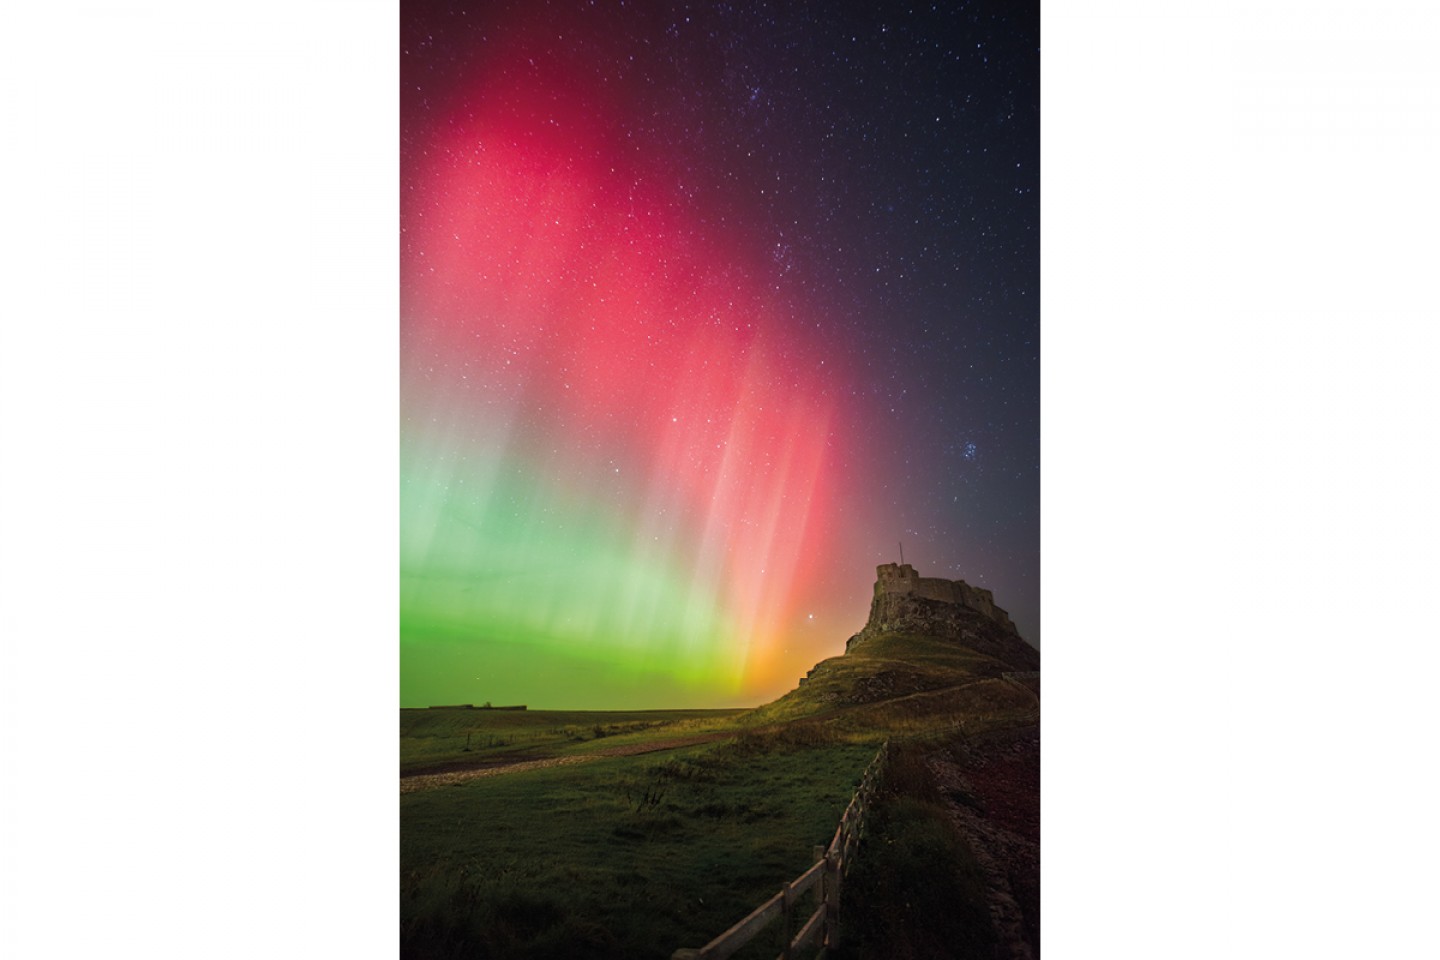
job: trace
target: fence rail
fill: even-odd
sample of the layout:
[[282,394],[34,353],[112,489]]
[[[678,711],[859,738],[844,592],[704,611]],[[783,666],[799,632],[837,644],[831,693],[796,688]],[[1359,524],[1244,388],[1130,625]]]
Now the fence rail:
[[[888,754],[889,741],[885,741],[866,769],[828,847],[814,847],[815,863],[740,921],[702,947],[677,949],[670,960],[725,960],[741,949],[779,917],[783,922],[782,951],[778,960],[789,960],[808,945],[817,943],[822,950],[834,945],[838,937],[841,880],[848,874],[855,848],[861,838],[870,803],[878,788]],[[801,925],[798,932],[793,931],[794,911],[800,899],[818,885],[818,907]]]

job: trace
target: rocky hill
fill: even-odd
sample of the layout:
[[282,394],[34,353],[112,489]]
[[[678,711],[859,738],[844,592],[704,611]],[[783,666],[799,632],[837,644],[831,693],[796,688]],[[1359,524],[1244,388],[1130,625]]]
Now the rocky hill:
[[[1039,652],[1021,638],[1004,610],[995,606],[990,592],[971,587],[963,581],[950,581],[904,576],[903,571],[914,572],[908,564],[901,568],[902,575],[896,579],[886,575],[898,568],[893,563],[880,567],[867,625],[846,642],[847,653],[868,640],[889,634],[906,634],[948,639],[1007,664],[1015,671],[1034,671],[1039,669]],[[939,599],[944,588],[933,585],[948,585],[954,599]]]
[[910,565],[885,564],[879,567],[869,618],[864,628],[849,639],[844,655],[820,662],[801,680],[797,689],[756,711],[757,719],[793,719],[808,715],[821,716],[843,728],[904,730],[933,725],[939,717],[952,717],[955,724],[984,727],[1038,716],[1038,676],[1014,677],[1039,671],[1039,652],[1020,637],[1005,611],[995,605],[990,592],[958,581],[919,577]]
[[[868,623],[847,641],[845,654],[818,663],[790,693],[750,714],[755,721],[861,739],[888,738],[892,748],[871,839],[863,842],[851,884],[856,892],[847,921],[858,945],[848,957],[984,956],[1007,960],[1032,960],[1039,956],[1040,877],[1039,862],[1040,822],[1039,651],[1024,641],[989,591],[958,581],[920,577],[910,565],[885,564],[878,568]],[[929,897],[939,905],[934,909],[914,909]]]

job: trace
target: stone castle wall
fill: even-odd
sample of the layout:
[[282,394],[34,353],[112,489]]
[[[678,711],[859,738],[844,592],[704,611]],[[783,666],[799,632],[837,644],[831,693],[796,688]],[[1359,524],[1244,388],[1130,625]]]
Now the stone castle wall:
[[869,617],[864,628],[845,643],[847,652],[875,637],[890,634],[950,639],[980,654],[995,658],[1013,670],[1030,671],[1039,669],[1039,651],[1023,640],[1006,612],[995,605],[991,591],[969,585],[962,580],[920,577],[911,565],[890,563],[879,566]]
[[920,577],[912,565],[891,563],[877,566],[876,597],[914,596],[926,599],[963,606],[976,611],[1013,629],[1008,613],[994,604],[992,591],[971,586],[962,580],[953,581],[940,578]]

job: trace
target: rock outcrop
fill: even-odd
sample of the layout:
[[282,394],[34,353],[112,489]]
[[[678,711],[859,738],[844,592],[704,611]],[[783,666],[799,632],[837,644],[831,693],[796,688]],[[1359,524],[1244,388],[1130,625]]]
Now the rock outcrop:
[[878,569],[869,618],[865,627],[847,641],[846,652],[880,634],[908,634],[949,638],[1022,671],[1039,670],[1039,652],[1021,638],[1004,610],[996,606],[990,591],[970,586],[962,580],[953,581],[919,577],[911,565],[883,564]]

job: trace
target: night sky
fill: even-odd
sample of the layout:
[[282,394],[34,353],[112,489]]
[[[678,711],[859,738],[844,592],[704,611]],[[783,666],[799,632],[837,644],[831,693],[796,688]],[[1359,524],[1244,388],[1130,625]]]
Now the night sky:
[[925,4],[404,3],[401,13],[401,703],[516,701],[547,708],[752,705],[777,695],[864,624],[876,564],[898,559],[898,541],[920,572],[990,587],[1026,639],[1039,647],[1039,6],[1005,2]]

